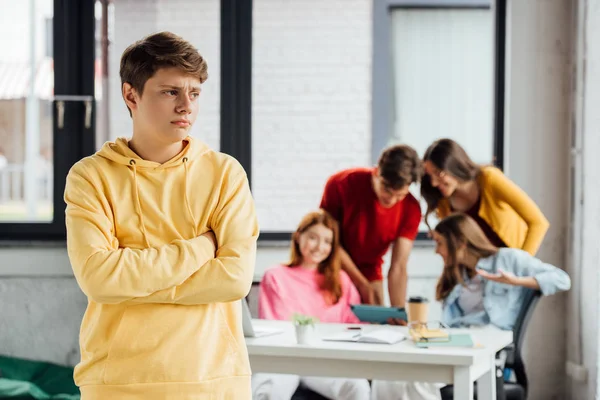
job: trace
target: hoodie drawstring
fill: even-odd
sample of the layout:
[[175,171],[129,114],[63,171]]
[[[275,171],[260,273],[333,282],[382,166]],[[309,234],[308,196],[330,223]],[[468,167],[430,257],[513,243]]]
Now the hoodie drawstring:
[[141,209],[141,205],[138,187],[137,180],[136,163],[134,159],[130,159],[129,164],[133,167],[134,183],[134,189],[136,200],[136,205],[138,214],[140,219],[141,227],[145,243],[148,248],[151,247],[148,238],[144,221],[143,214]]
[[[142,211],[137,179],[137,173],[136,162],[133,158],[128,163],[133,167],[134,187],[136,206],[137,212],[140,218],[141,228],[146,246],[150,248],[150,245],[145,225]],[[188,180],[189,174],[188,163],[189,159],[186,157],[182,159],[185,171],[184,188],[184,198],[187,211],[191,219],[194,237],[198,236],[197,231],[196,221],[191,208],[188,195]]]
[[184,195],[186,207],[190,217],[191,217],[193,230],[194,232],[194,237],[198,236],[197,231],[196,221],[191,208],[188,196],[188,175],[189,177],[188,163],[189,159],[185,156],[182,160],[184,165],[185,172],[184,187]]

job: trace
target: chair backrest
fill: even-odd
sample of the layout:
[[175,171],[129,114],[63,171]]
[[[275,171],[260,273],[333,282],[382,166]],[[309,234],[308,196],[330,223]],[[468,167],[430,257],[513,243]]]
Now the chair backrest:
[[536,306],[541,297],[541,291],[529,290],[525,293],[523,304],[514,327],[513,330],[513,335],[514,351],[512,359],[505,365],[514,370],[517,382],[524,388],[525,392],[527,392],[528,382],[526,371],[522,356],[522,348],[526,331]]

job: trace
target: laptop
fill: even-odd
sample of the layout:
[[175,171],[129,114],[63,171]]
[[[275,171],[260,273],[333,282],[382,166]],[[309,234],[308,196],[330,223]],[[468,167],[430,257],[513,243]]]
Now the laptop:
[[252,338],[256,338],[261,337],[278,334],[284,331],[281,329],[262,327],[255,327],[253,324],[251,314],[246,299],[241,299],[242,307],[242,315],[243,329],[244,337]]

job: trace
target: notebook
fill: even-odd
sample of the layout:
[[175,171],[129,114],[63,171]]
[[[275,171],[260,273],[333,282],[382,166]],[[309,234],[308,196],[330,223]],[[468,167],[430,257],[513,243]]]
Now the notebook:
[[407,337],[402,332],[391,329],[376,329],[368,332],[356,331],[347,331],[323,338],[322,339],[326,341],[337,341],[352,342],[365,343],[388,344],[393,344],[403,340]]
[[423,328],[419,329],[409,329],[409,332],[414,342],[422,342],[426,343],[433,342],[447,342],[449,339],[449,334],[447,330],[441,329],[432,329]]
[[427,342],[423,341],[419,341],[415,342],[416,346],[420,348],[437,347],[455,347],[474,348],[475,344],[470,334],[450,334],[448,340],[442,341],[431,341]]

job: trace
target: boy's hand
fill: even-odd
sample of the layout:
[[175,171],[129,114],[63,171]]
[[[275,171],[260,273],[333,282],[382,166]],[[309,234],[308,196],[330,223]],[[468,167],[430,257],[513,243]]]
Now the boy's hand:
[[357,286],[357,288],[360,294],[363,304],[367,304],[371,305],[376,304],[375,301],[375,291],[368,281],[362,283]]
[[204,236],[210,240],[213,244],[216,253],[218,246],[218,245],[216,237],[213,231],[208,231],[203,234],[200,236]]

